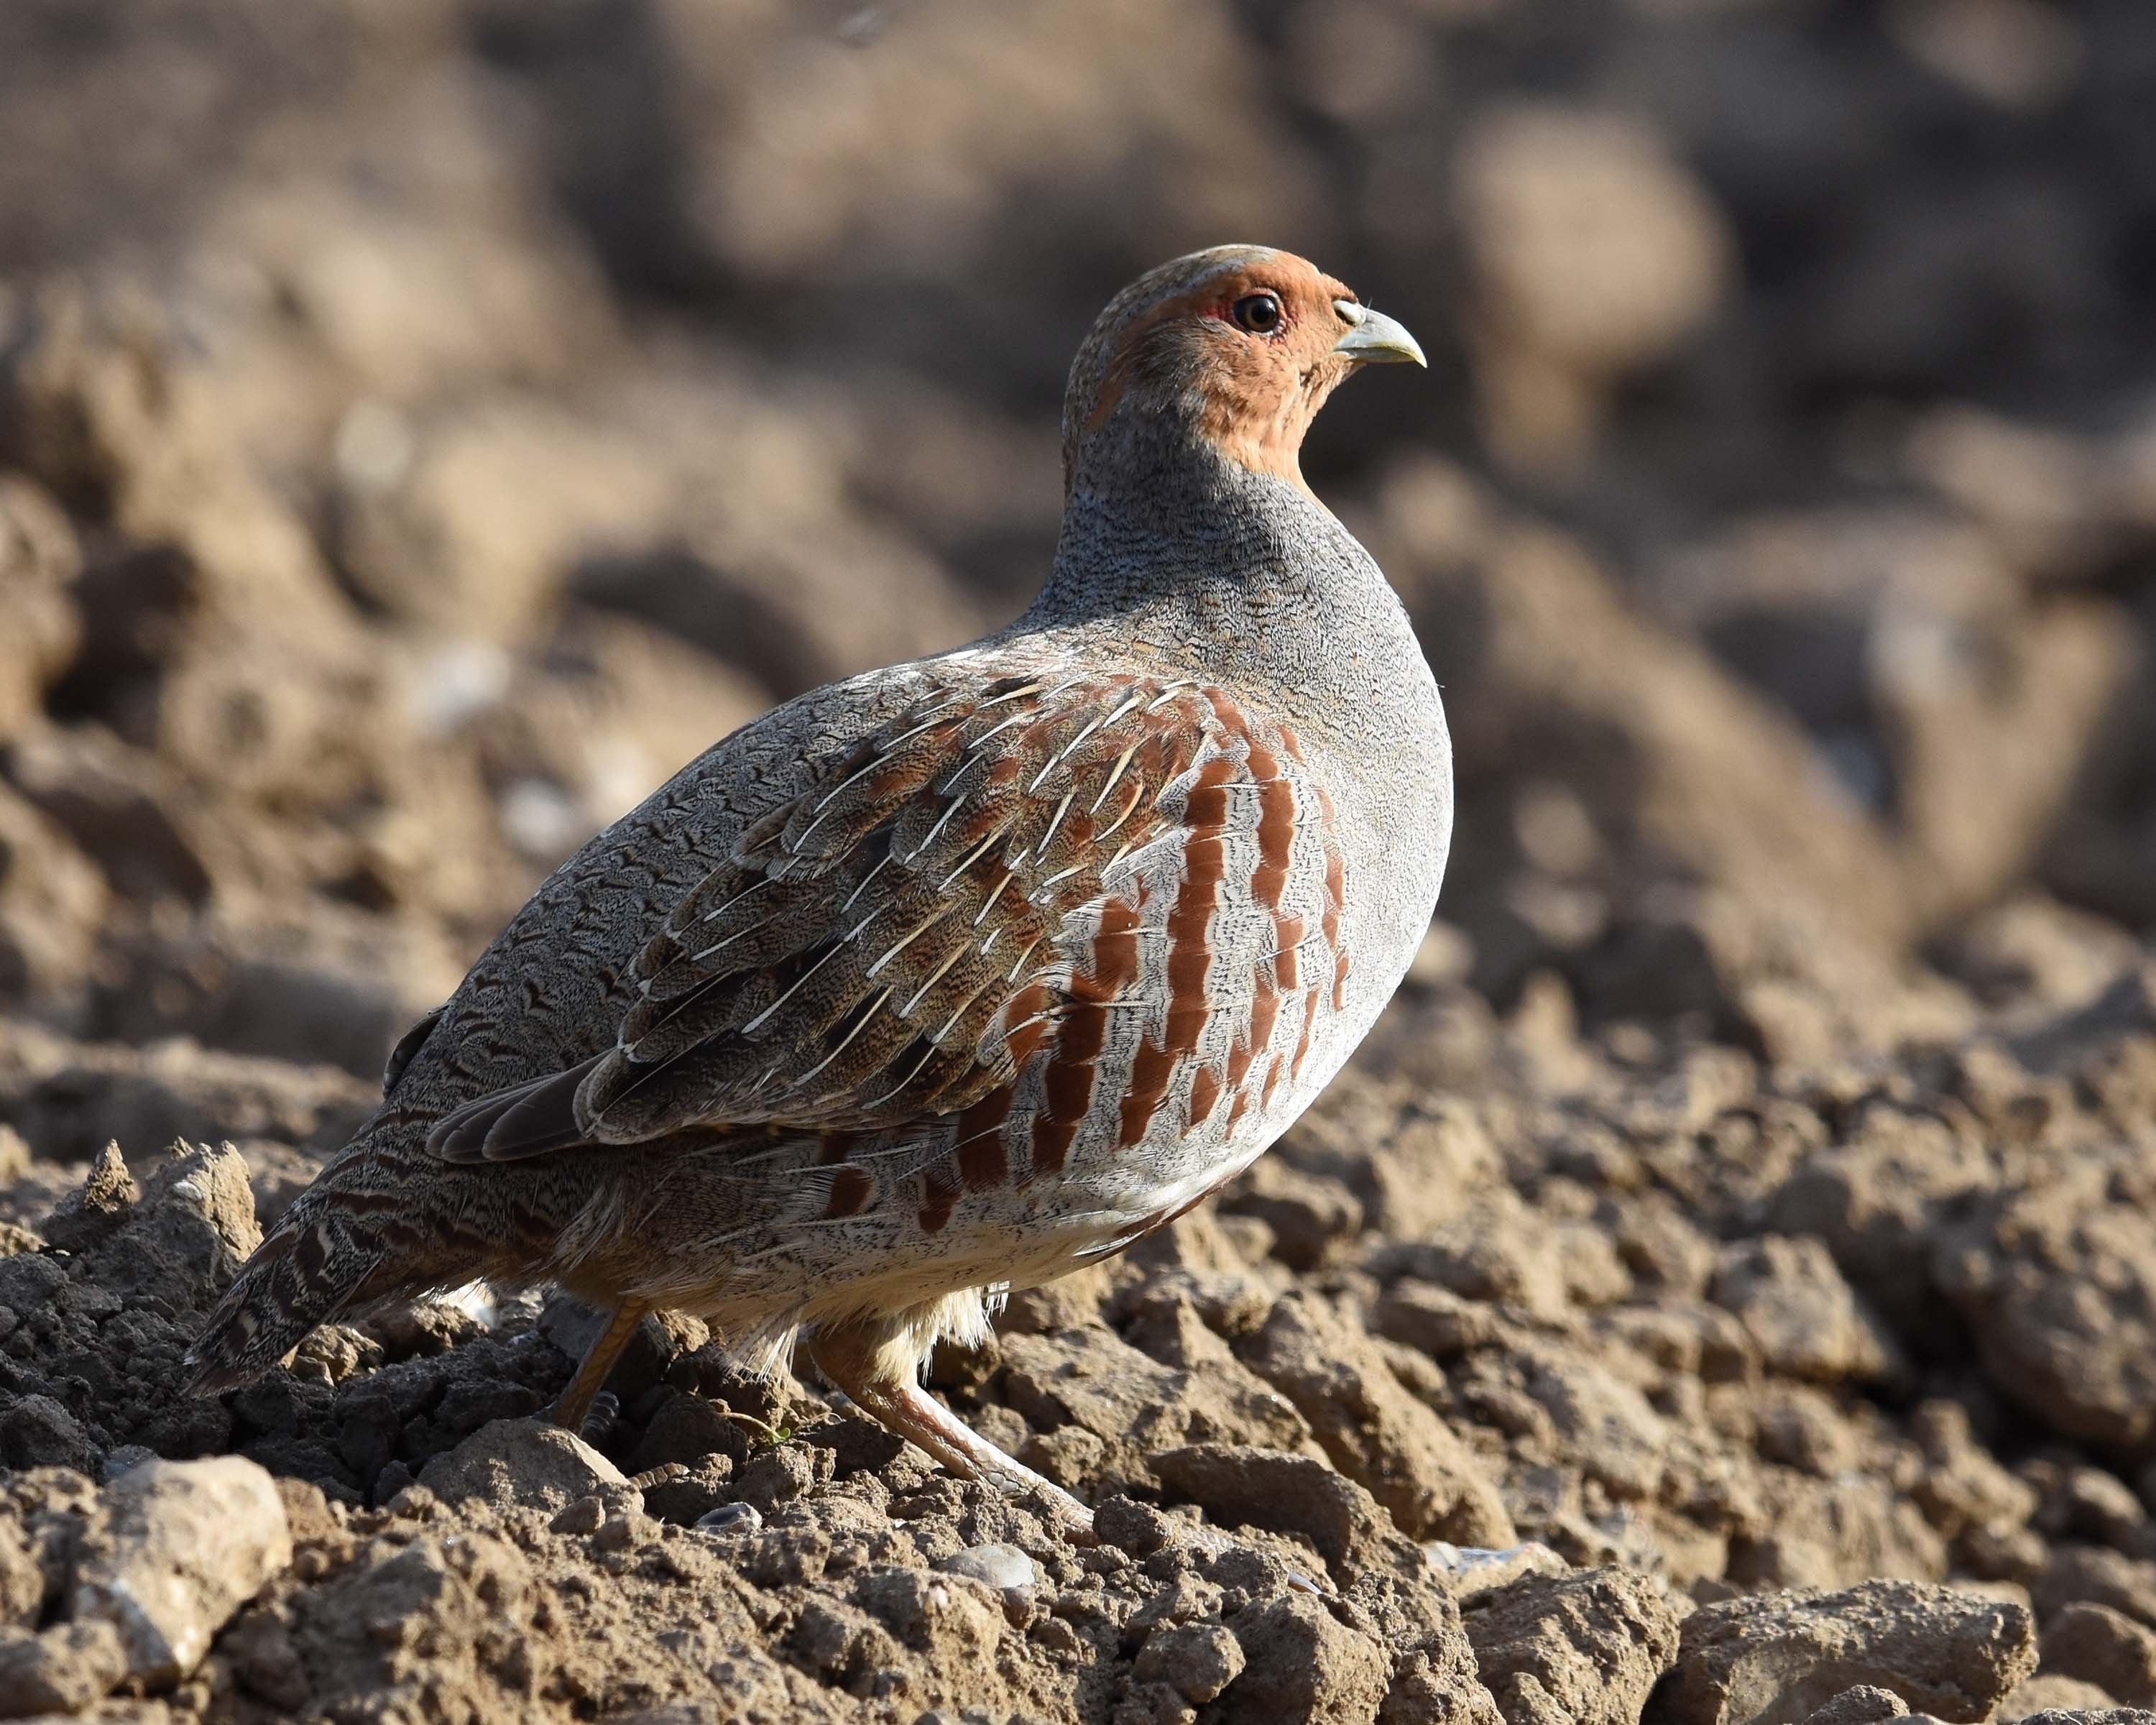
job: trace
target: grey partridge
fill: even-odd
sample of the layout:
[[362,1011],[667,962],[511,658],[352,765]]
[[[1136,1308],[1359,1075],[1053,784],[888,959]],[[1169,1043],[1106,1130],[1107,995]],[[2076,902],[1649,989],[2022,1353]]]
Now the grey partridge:
[[1446,860],[1452,801],[1449,745],[1437,688],[1403,610],[1373,559],[1303,482],[1298,450],[1332,390],[1363,362],[1423,359],[1410,335],[1301,258],[1234,245],[1182,257],[1117,295],[1077,354],[1063,412],[1065,511],[1052,571],[1035,605],[1009,628],[941,656],[862,675],[791,701],[719,742],[551,875],[441,1006],[391,1056],[382,1106],[263,1241],[192,1348],[193,1388],[223,1389],[264,1371],[332,1316],[470,1281],[560,1284],[615,1314],[557,1409],[573,1429],[640,1317],[655,1306],[697,1313],[747,1360],[775,1368],[800,1337],[824,1375],[864,1410],[956,1472],[1042,1494],[1078,1523],[1083,1507],[973,1433],[919,1384],[940,1338],[980,1338],[1002,1296],[1116,1252],[1192,1208],[1251,1163],[1311,1104],[1373,1024],[1428,928]]

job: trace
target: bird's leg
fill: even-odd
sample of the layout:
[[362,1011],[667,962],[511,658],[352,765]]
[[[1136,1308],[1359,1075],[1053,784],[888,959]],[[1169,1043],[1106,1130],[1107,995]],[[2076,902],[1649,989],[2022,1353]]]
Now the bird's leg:
[[909,1343],[867,1325],[816,1332],[808,1343],[810,1353],[822,1373],[860,1409],[959,1476],[982,1481],[1014,1495],[1038,1494],[1047,1501],[1079,1543],[1093,1540],[1091,1512],[1071,1494],[1019,1463],[974,1432],[921,1387],[916,1377],[917,1358]]
[[629,1340],[651,1307],[648,1302],[625,1297],[615,1310],[603,1332],[591,1348],[553,1409],[553,1421],[573,1434],[580,1435],[593,1400]]
[[[962,1477],[983,1481],[1014,1496],[1037,1492],[1050,1503],[1075,1544],[1096,1543],[1091,1512],[1074,1497],[983,1439],[919,1385],[918,1357],[907,1340],[870,1324],[815,1332],[808,1341],[808,1351],[823,1374],[865,1413]],[[1200,1526],[1182,1530],[1178,1538],[1206,1557],[1219,1557],[1243,1543],[1219,1528]],[[1292,1569],[1287,1578],[1290,1587],[1320,1595],[1332,1591]]]

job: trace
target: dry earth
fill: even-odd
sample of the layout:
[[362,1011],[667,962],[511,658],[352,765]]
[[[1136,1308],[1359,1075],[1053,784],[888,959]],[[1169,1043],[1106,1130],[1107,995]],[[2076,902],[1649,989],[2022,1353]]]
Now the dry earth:
[[[2139,1],[1389,1],[870,8],[740,0],[14,1],[0,8],[0,1715],[213,1721],[1473,1722],[1473,1725],[1856,1725],[1881,1719],[2156,1721],[2156,17]],[[589,1314],[483,1293],[317,1335],[284,1373],[221,1400],[179,1400],[174,1363],[240,1256],[371,1103],[385,1053],[549,866],[716,736],[808,683],[964,638],[1023,599],[1053,544],[1060,367],[1101,299],[1147,262],[1226,236],[1279,238],[1362,285],[1430,346],[1432,383],[1358,383],[1322,425],[1311,473],[1394,575],[1449,694],[1460,752],[1460,836],[1440,922],[1397,1004],[1333,1093],[1219,1204],[1120,1260],[1014,1300],[991,1348],[937,1358],[932,1382],[981,1430],[1100,1505],[1101,1545],[1073,1549],[1025,1506],[952,1481],[808,1382],[748,1383],[692,1322],[646,1327],[588,1445],[542,1424]]]

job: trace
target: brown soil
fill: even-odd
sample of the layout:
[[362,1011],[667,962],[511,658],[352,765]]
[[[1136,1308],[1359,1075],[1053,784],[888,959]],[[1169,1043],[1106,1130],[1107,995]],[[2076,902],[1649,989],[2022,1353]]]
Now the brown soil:
[[[0,9],[0,1713],[225,1721],[1614,1722],[2155,1719],[2156,1592],[2156,14],[2133,2],[1547,6],[1507,0],[976,8],[760,3],[13,0]],[[532,1420],[565,1382],[588,1313],[480,1294],[318,1334],[285,1373],[218,1401],[176,1398],[177,1358],[239,1259],[371,1104],[385,1054],[550,866],[716,736],[800,686],[964,638],[1023,600],[1053,546],[1060,368],[1094,308],[1144,264],[1223,237],[1279,238],[1355,281],[1424,339],[1435,377],[1358,383],[1322,424],[1308,470],[1394,576],[1448,692],[1459,751],[1460,836],[1438,927],[1373,1041],[1314,1113],[1219,1203],[1124,1258],[1014,1300],[989,1348],[937,1358],[932,1382],[981,1431],[1100,1506],[1101,1545],[1074,1549],[1030,1510],[939,1474],[813,1382],[749,1383],[692,1322],[648,1325],[587,1445]]]

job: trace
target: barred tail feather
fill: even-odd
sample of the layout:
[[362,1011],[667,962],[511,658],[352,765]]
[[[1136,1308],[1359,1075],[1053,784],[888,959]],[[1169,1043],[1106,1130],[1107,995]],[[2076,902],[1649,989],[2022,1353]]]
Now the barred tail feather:
[[238,1387],[268,1370],[316,1329],[362,1297],[370,1301],[392,1291],[370,1286],[392,1255],[368,1216],[346,1207],[334,1186],[323,1186],[305,1194],[243,1267],[185,1357],[187,1394],[211,1394]]

